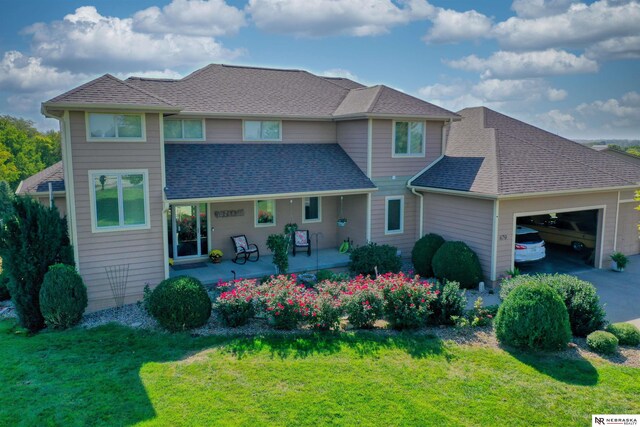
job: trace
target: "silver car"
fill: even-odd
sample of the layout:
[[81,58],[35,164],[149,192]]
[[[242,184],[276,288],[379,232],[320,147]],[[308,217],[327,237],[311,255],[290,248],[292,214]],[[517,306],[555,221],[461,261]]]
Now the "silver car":
[[545,242],[540,236],[537,230],[522,226],[516,226],[515,249],[515,254],[514,261],[517,263],[536,261],[545,258],[546,254]]

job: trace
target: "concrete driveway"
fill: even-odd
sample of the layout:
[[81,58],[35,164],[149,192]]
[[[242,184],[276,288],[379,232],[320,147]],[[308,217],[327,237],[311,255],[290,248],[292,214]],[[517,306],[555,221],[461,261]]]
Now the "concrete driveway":
[[609,269],[595,269],[572,273],[582,279],[590,282],[596,287],[601,303],[605,304],[605,309],[607,313],[607,319],[611,322],[628,322],[633,324],[640,328],[640,255],[630,256],[630,260],[624,272],[615,272]]

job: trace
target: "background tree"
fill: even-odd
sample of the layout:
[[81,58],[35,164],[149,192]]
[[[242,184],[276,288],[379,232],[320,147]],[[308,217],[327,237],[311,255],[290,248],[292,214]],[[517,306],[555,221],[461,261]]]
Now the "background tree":
[[3,260],[3,268],[9,279],[8,287],[18,315],[19,323],[24,327],[34,332],[44,328],[44,319],[40,311],[39,296],[41,285],[50,265],[58,263],[73,265],[73,256],[67,232],[66,220],[60,218],[58,210],[54,207],[49,208],[30,198],[17,196],[13,200],[13,214],[7,218],[4,227],[0,227],[0,254]]

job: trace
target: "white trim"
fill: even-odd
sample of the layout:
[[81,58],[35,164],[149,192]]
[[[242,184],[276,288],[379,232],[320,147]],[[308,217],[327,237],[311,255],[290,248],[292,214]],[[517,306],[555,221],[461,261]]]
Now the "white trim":
[[518,193],[506,195],[487,194],[470,192],[468,191],[443,189],[432,187],[427,187],[415,185],[410,185],[410,187],[415,188],[420,191],[435,193],[458,195],[468,197],[488,199],[496,199],[505,200],[531,198],[560,195],[568,195],[588,193],[593,193],[608,192],[631,189],[636,189],[638,185],[621,186],[615,187],[595,188],[568,190],[562,190],[545,192],[525,193]]
[[211,204],[207,202],[201,202],[206,204],[207,218],[207,256],[212,249],[213,251],[213,242],[212,244],[213,236],[213,226],[211,220]]
[[593,206],[588,206],[553,209],[546,209],[541,211],[525,212],[513,212],[513,223],[512,236],[510,248],[511,260],[511,268],[514,268],[515,254],[513,248],[515,244],[515,236],[517,224],[516,223],[518,217],[540,215],[550,213],[558,213],[579,211],[592,210],[602,210],[603,213],[601,226],[599,230],[599,235],[596,236],[596,244],[599,237],[600,241],[600,257],[599,262],[596,268],[602,268],[602,260],[604,248],[606,223],[606,205],[597,205]]
[[65,186],[68,229],[69,236],[73,247],[75,266],[76,270],[80,273],[80,266],[76,218],[75,189],[75,185],[73,171],[73,163],[71,141],[71,137],[70,114],[68,110],[64,110],[62,119],[60,119],[61,129],[61,148],[63,163],[63,174],[65,182]]
[[366,241],[369,242],[371,241],[372,215],[371,216],[372,205],[372,194],[368,192],[367,197],[367,202],[366,223]]
[[613,251],[616,252],[617,250],[618,228],[619,219],[620,213],[620,197],[621,193],[620,190],[617,194],[616,212],[615,223],[614,232],[614,236]]
[[83,110],[94,112],[98,112],[107,110],[116,111],[127,111],[146,112],[150,111],[157,112],[178,112],[182,109],[178,107],[137,104],[128,105],[124,104],[96,103],[43,103],[41,106],[41,111],[44,115],[49,117],[53,116],[52,111],[69,110]]
[[[307,197],[303,197],[302,200],[302,223],[321,223],[322,221],[322,197],[318,196],[309,196]],[[308,199],[313,198],[311,197],[316,197],[318,200],[318,218],[316,219],[306,219],[305,216],[305,200]]]
[[493,211],[492,234],[492,246],[490,280],[493,281],[497,280],[497,257],[498,235],[499,230],[498,226],[499,218],[499,200],[493,200]]
[[[385,235],[389,235],[402,234],[404,233],[404,198],[403,194],[398,196],[385,196]],[[389,215],[389,202],[395,200],[400,200],[400,228],[397,230],[388,230],[389,223],[388,225]]]
[[369,193],[379,190],[376,188],[369,188],[368,189],[336,190],[287,193],[263,194],[239,196],[212,197],[206,198],[178,199],[172,199],[168,201],[173,204],[181,204],[197,202],[205,202],[214,203],[236,201],[249,201],[271,199],[281,199],[312,196],[352,195],[359,194]]
[[423,231],[424,225],[424,198],[423,194],[416,191],[415,188],[410,188],[412,187],[408,186],[413,194],[417,196],[418,196],[420,205],[419,210],[419,235],[418,235],[416,240],[417,240],[423,237],[424,229]]
[[[271,227],[276,226],[277,222],[276,214],[277,208],[277,204],[276,199],[261,198],[254,201],[254,227],[257,228]],[[273,223],[258,223],[258,201],[265,201],[273,203]]]
[[[426,122],[424,121],[392,120],[392,137],[391,152],[392,158],[424,158],[426,155]],[[408,123],[407,148],[407,153],[405,154],[395,152],[396,142],[396,123]],[[411,123],[420,123],[422,127],[422,138],[421,153],[410,153],[411,145],[411,140],[410,136],[411,132]]]
[[[92,233],[118,232],[127,231],[150,229],[149,194],[149,176],[148,169],[114,169],[112,170],[89,170],[88,175],[91,221]],[[120,183],[122,175],[131,175],[133,174],[142,174],[144,182],[143,188],[145,217],[145,223],[138,225],[123,225],[104,227],[98,227],[96,215],[97,213],[94,177],[100,175],[118,175],[118,203],[120,222],[124,223],[123,206],[122,187]]]
[[165,279],[168,279],[170,275],[169,256],[168,239],[168,229],[167,218],[166,218],[169,207],[164,190],[166,186],[165,154],[164,135],[164,117],[162,113],[159,113],[160,156],[161,168],[161,178],[162,186],[161,190],[162,198],[161,220],[162,222],[164,270]]
[[182,138],[178,138],[164,139],[164,127],[162,128],[163,141],[178,142],[196,141],[199,142],[206,141],[206,121],[204,118],[200,119],[202,126],[202,138],[184,138],[184,120],[191,121],[195,121],[198,119],[190,118],[172,118],[170,119],[164,120],[161,122],[163,127],[164,125],[164,121],[181,121]]
[[[87,142],[147,142],[146,133],[146,113],[118,113],[110,112],[90,111],[85,111],[85,134]],[[127,137],[123,138],[117,137],[92,137],[90,130],[90,114],[102,114],[115,116],[122,115],[139,116],[141,119],[141,137]],[[115,130],[117,134],[117,125]]]
[[[283,124],[281,119],[275,119],[269,120],[265,119],[261,120],[252,120],[242,119],[242,142],[281,142],[283,137]],[[275,139],[246,139],[245,134],[245,122],[279,122],[279,138]],[[262,128],[262,123],[261,126]]]
[[366,174],[368,178],[372,178],[372,168],[373,136],[373,120],[368,118],[367,141],[367,167]]
[[638,202],[637,200],[633,199],[620,199],[618,203],[633,203]]

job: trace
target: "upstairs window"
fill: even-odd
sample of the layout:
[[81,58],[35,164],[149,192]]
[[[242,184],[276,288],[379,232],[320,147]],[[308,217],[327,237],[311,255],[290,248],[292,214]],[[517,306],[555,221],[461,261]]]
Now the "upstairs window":
[[245,120],[243,123],[243,141],[281,141],[281,121],[253,121]]
[[87,141],[108,141],[112,140],[131,141],[145,141],[145,122],[143,114],[118,114],[96,113],[87,113],[87,126],[88,130]]
[[307,197],[303,199],[303,223],[321,222],[321,201],[320,197]]
[[424,143],[425,139],[424,134],[424,122],[416,122],[398,121],[394,123],[394,132],[393,157],[400,157],[404,156],[413,157],[419,157],[424,155]]
[[193,140],[204,140],[204,121],[200,119],[184,119],[180,120],[174,119],[164,119],[164,139],[168,141]]

